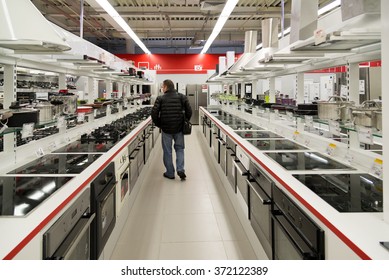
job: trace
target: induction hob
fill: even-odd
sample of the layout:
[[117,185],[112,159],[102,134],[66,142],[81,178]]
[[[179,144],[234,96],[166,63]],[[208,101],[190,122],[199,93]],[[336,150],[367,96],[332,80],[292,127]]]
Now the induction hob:
[[49,154],[22,166],[7,173],[10,174],[79,174],[89,166],[102,155],[100,154]]
[[245,131],[236,131],[235,133],[241,137],[244,138],[283,138],[283,137],[277,134],[270,131],[264,131],[266,130],[259,131],[255,131],[247,130]]
[[368,174],[305,174],[303,175],[292,175],[297,179],[324,200],[338,211],[341,212],[383,212],[383,181]]
[[264,153],[271,158],[283,167],[288,170],[303,171],[331,170],[356,170],[353,168],[345,165],[326,156],[319,153],[306,151],[296,152],[268,152]]
[[73,178],[74,177],[39,177],[35,176],[31,177],[21,176],[14,176],[6,177],[4,176],[0,177],[0,216],[24,216],[30,212],[50,196]]
[[248,139],[250,140],[246,140],[260,150],[309,150],[309,149],[305,147],[287,139]]
[[116,144],[111,142],[103,143],[90,142],[88,143],[83,143],[79,140],[77,140],[61,148],[54,151],[53,153],[105,153],[115,145]]

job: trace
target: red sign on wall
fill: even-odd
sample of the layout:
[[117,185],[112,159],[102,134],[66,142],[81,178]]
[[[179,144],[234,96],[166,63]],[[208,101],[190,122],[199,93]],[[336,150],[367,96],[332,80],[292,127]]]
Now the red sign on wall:
[[215,70],[216,66],[219,62],[219,56],[225,56],[225,54],[150,54],[152,55],[144,54],[119,54],[118,57],[125,60],[130,60],[135,62],[135,66],[139,68],[143,67],[148,65],[148,69],[157,71],[157,74],[206,74],[208,70]]

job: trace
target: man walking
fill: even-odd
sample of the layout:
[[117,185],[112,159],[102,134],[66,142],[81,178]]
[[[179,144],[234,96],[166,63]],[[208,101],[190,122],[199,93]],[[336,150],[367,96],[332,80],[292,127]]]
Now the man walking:
[[162,86],[162,91],[165,93],[161,96],[158,96],[152,109],[151,116],[153,121],[157,127],[161,128],[162,134],[163,162],[166,170],[163,174],[164,178],[175,179],[175,169],[173,163],[172,150],[173,142],[174,140],[174,148],[176,155],[176,167],[177,173],[181,180],[185,180],[186,177],[184,165],[184,151],[185,147],[184,140],[184,136],[182,132],[184,117],[189,120],[192,114],[192,110],[187,97],[185,95],[178,93],[174,88],[174,83],[170,80],[164,80]]

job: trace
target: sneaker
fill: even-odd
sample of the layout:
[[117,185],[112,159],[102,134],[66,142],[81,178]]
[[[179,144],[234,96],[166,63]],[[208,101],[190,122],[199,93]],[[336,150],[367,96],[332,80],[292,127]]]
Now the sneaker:
[[175,176],[169,176],[165,173],[163,173],[163,176],[166,178],[171,179],[175,179]]
[[183,171],[179,171],[177,172],[178,176],[182,179],[180,180],[185,180],[186,179],[186,175]]

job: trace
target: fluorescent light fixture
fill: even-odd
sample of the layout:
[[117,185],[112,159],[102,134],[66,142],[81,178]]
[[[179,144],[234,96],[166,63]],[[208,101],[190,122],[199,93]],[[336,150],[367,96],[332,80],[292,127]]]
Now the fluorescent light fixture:
[[234,9],[239,0],[228,0],[220,15],[212,32],[205,45],[201,52],[201,54],[205,54],[222,29],[225,23]]
[[124,20],[112,6],[107,0],[95,0],[112,18],[135,42],[146,54],[151,54],[151,53],[139,38]]

